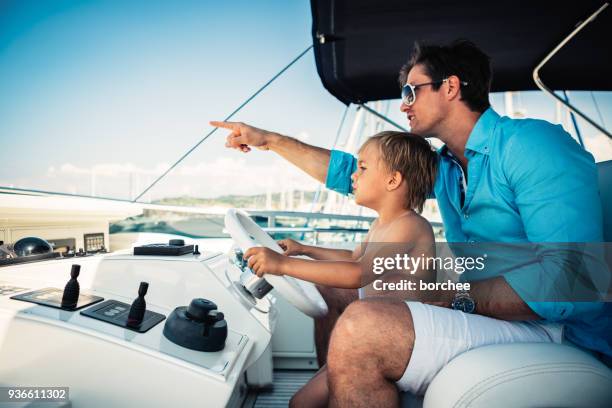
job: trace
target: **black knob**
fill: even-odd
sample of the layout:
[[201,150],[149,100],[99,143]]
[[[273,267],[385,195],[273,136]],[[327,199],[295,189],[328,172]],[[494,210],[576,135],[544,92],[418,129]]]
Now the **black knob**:
[[77,264],[73,264],[71,267],[71,278],[73,279],[77,279],[80,273],[80,270],[81,266]]
[[223,313],[217,310],[217,306],[214,302],[200,298],[198,299],[193,299],[188,307],[184,306],[177,307],[168,317],[163,332],[164,336],[175,344],[194,350],[209,352],[221,351],[224,347],[228,332],[228,325]]
[[169,240],[169,245],[174,246],[184,246],[185,244],[184,240],[182,239],[173,239]]
[[149,284],[146,282],[141,282],[139,287],[138,294],[139,296],[144,297],[146,294],[147,293]]
[[216,322],[224,320],[224,316],[223,312],[216,310],[211,310],[208,315],[209,320],[212,322]]
[[188,317],[194,320],[200,321],[204,321],[208,318],[209,312],[217,309],[217,305],[213,302],[206,299],[201,298],[197,298],[192,300],[186,312]]
[[127,325],[135,327],[140,325],[143,321],[146,310],[146,302],[144,298],[147,292],[148,288],[148,282],[141,282],[139,288],[138,292],[138,296],[133,302],[130,309],[127,320]]
[[201,253],[199,251],[199,246],[197,245],[195,245],[193,253],[195,255],[200,255]]
[[77,305],[80,293],[80,286],[77,279],[80,273],[80,265],[74,263],[71,268],[71,278],[65,286],[63,294],[61,303],[61,307],[71,309],[75,308]]

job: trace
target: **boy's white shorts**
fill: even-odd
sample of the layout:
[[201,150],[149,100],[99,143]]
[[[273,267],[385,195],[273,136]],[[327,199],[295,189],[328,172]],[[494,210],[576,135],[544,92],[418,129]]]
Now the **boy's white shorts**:
[[429,305],[418,302],[406,302],[411,312],[415,334],[415,343],[409,363],[404,373],[397,383],[398,389],[418,395],[424,394],[428,386],[436,375],[451,359],[468,350],[487,345],[521,342],[548,342],[561,343],[563,336],[563,328],[562,324],[556,324],[528,321],[506,321],[475,314],[468,314],[447,308]]

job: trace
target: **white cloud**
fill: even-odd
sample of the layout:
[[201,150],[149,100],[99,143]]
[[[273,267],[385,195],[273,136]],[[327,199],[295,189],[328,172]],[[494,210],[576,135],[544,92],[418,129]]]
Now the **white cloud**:
[[47,173],[48,176],[66,175],[68,176],[79,175],[89,175],[94,174],[98,176],[119,177],[131,174],[150,175],[159,175],[168,169],[170,165],[166,163],[160,163],[153,168],[148,169],[137,166],[131,163],[104,163],[96,164],[91,167],[79,167],[69,163],[64,163],[57,168],[53,165],[48,168]]
[[[264,164],[254,164],[245,158],[220,157],[212,161],[203,161],[193,164],[179,166],[171,172],[150,191],[154,198],[183,195],[189,195],[203,197],[212,197],[229,194],[251,195],[284,190],[313,190],[317,188],[318,183],[310,177],[283,159],[275,157]],[[80,167],[67,162],[60,165],[50,166],[47,171],[47,178],[64,180],[72,185],[70,189],[88,192],[95,190],[98,195],[121,197],[125,197],[126,191],[132,197],[138,194],[156,178],[169,168],[169,163],[159,163],[150,168],[140,167],[130,163],[101,163],[88,167]]]

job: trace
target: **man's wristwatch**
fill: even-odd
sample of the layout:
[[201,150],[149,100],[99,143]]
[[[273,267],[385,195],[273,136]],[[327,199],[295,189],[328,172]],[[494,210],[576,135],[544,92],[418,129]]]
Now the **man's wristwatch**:
[[472,299],[467,290],[460,290],[456,292],[456,293],[451,303],[451,308],[454,310],[459,310],[465,313],[474,313],[476,306],[474,299]]

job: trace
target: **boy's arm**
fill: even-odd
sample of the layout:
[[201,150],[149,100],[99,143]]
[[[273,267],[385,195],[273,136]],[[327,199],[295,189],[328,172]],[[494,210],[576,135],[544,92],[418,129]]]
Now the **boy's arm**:
[[[356,247],[352,255],[352,262],[317,262],[293,259],[285,264],[286,274],[301,279],[324,285],[342,288],[361,288],[371,283],[376,279],[381,279],[385,281],[398,281],[402,279],[431,281],[435,279],[435,271],[427,268],[420,268],[414,271],[400,270],[378,275],[373,273],[374,257],[394,257],[398,254],[422,255],[435,256],[435,240],[432,228],[428,221],[420,216],[410,216],[397,219],[381,238],[382,242],[369,242],[370,235],[365,240],[366,245],[361,244]],[[429,294],[416,291],[401,294],[409,300],[421,301],[427,298]],[[292,261],[305,261],[304,264]]]
[[322,261],[293,258],[283,255],[264,247],[253,247],[246,251],[244,256],[248,261],[248,265],[254,273],[261,277],[264,274],[287,275],[317,284],[342,288],[357,288],[361,287],[362,274],[359,262],[353,261]]
[[[339,288],[349,288],[356,289],[362,287],[362,274],[359,262],[353,261],[320,261],[295,258],[288,258],[283,264],[281,268],[281,274],[291,276],[295,278],[321,285]],[[270,273],[266,269],[265,273]]]
[[364,240],[354,248],[351,255],[351,259],[355,261],[360,261],[364,254],[367,249],[367,245],[370,240],[373,233],[377,228],[378,224],[378,219],[376,219],[371,223],[369,231]]
[[[364,248],[366,247],[370,234],[368,234],[363,242],[356,245],[353,251],[348,250],[327,248],[304,245],[305,249],[304,254],[314,259],[319,260],[342,261],[358,261],[362,257]],[[377,221],[376,219],[371,226],[370,231],[375,228]]]
[[285,255],[305,255],[316,260],[339,261],[357,261],[362,257],[364,248],[365,248],[371,233],[376,227],[378,221],[374,220],[371,225],[370,230],[364,241],[356,245],[353,251],[341,249],[329,248],[306,245],[290,239],[281,240],[279,243],[285,250]]
[[327,248],[314,246],[304,245],[303,254],[307,256],[316,260],[339,261],[346,260],[344,261],[349,261],[353,259],[353,251],[348,250]]

